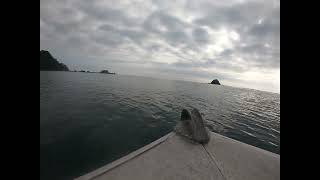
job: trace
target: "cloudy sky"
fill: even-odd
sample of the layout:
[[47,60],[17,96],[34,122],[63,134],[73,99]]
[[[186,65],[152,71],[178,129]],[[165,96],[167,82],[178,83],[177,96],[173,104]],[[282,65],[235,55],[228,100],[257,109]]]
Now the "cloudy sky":
[[66,64],[71,69],[82,69],[94,71],[105,69],[122,74],[145,76],[184,80],[199,82],[208,82],[216,78],[223,84],[238,87],[243,87],[280,93],[280,0],[275,0],[40,0],[40,49],[48,50],[60,61]]

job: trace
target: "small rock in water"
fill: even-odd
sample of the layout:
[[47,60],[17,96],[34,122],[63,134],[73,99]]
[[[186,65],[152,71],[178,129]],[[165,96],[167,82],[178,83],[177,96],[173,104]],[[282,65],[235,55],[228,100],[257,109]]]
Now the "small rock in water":
[[219,81],[216,79],[212,80],[213,81],[209,84],[214,84],[221,85]]

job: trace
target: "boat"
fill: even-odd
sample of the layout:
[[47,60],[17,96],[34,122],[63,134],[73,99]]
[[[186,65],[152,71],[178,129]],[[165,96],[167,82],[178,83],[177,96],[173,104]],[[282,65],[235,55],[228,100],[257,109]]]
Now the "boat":
[[166,180],[185,180],[189,179],[196,180],[280,180],[280,155],[252,146],[210,131],[205,127],[204,122],[198,110],[194,109],[191,113],[184,109],[181,114],[181,119],[174,129],[174,131],[147,145],[113,162],[77,178],[76,180]]

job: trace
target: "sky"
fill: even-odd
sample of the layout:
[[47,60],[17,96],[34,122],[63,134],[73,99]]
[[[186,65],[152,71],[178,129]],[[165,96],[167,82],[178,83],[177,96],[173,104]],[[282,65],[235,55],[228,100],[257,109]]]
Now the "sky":
[[67,65],[69,69],[97,71],[104,69],[121,74],[154,77],[207,83],[214,79],[218,79],[224,85],[262,90],[271,92],[280,93],[280,0],[274,0],[141,0],[40,0],[40,49],[47,50],[56,58]]

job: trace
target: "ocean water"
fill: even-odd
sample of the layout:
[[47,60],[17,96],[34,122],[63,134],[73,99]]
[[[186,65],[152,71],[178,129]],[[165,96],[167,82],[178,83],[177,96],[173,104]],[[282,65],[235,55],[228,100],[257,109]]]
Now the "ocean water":
[[40,71],[40,180],[57,180],[72,179],[96,169],[129,153],[161,137],[170,132],[179,120],[182,109],[186,108],[190,110],[197,108],[201,113],[206,122],[206,126],[212,131],[240,141],[275,153],[280,154],[280,95],[261,91],[191,82],[156,79],[152,78],[118,75],[64,72],[50,72]]

